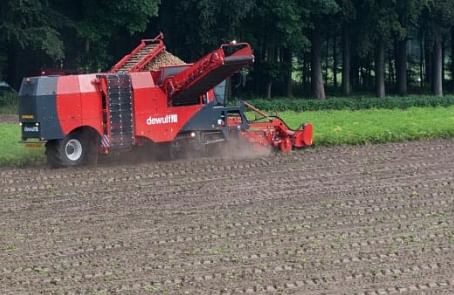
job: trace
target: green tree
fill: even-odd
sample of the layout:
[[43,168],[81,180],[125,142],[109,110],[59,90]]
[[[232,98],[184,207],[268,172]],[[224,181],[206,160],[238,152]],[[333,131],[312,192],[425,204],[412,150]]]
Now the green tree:
[[432,58],[433,62],[432,67],[432,88],[434,95],[443,96],[443,57],[442,53],[443,49],[443,39],[449,34],[449,30],[454,26],[454,2],[450,0],[430,0],[428,7],[425,11],[424,15],[426,27],[425,26],[426,37],[433,46],[432,53],[433,54]]
[[300,53],[303,49],[308,47],[308,40],[304,34],[305,25],[304,20],[305,11],[298,1],[288,1],[284,2],[269,0],[264,0],[257,8],[250,24],[253,29],[250,35],[252,39],[252,43],[256,49],[257,62],[255,68],[255,76],[256,80],[261,80],[265,83],[260,83],[265,89],[266,97],[272,96],[272,87],[275,82],[279,82],[283,87],[281,94],[291,96],[292,90],[291,90],[293,66],[292,60],[294,55]]
[[400,95],[407,95],[408,89],[407,72],[408,74],[408,41],[411,33],[417,25],[417,21],[424,8],[428,6],[429,0],[403,0],[395,2],[395,8],[397,12],[398,22],[394,28],[393,32],[396,38],[396,58],[397,90]]
[[58,60],[64,58],[64,46],[58,29],[67,23],[67,19],[50,5],[50,1],[38,0],[3,0],[0,6],[0,46],[5,49],[0,55],[0,59],[6,60],[0,70],[1,72],[5,73],[10,83],[17,87],[21,78],[21,74],[25,72],[19,68],[24,60],[29,60],[32,55],[44,55],[53,60]]
[[121,42],[125,35],[132,35],[132,34],[145,31],[152,17],[157,16],[160,0],[118,0],[114,1],[104,0],[83,0],[67,5],[72,5],[74,13],[72,16],[76,25],[76,32],[78,37],[82,40],[85,57],[83,61],[89,68],[94,69],[105,68],[108,64],[112,62],[108,46],[112,46],[112,41]]
[[393,30],[397,27],[399,27],[398,20],[398,16],[394,5],[396,1],[392,0],[365,0],[359,6],[361,10],[359,14],[361,16],[360,20],[361,26],[364,30],[362,36],[364,36],[363,46],[367,47],[369,52],[374,51],[375,75],[376,95],[383,98],[386,94],[385,83],[385,53],[387,48],[387,44],[391,43]]
[[255,7],[255,0],[234,0],[230,1],[194,0],[166,0],[161,4],[159,12],[159,24],[156,25],[165,33],[167,46],[178,55],[187,60],[194,60],[220,44],[221,42],[225,42],[233,40],[244,40],[244,34],[249,34],[253,29],[248,30],[242,27],[246,18],[252,18]]
[[311,28],[312,26],[311,35],[311,84],[313,97],[320,99],[325,99],[326,97],[322,72],[321,59],[321,51],[323,24],[323,19],[335,14],[339,11],[339,7],[335,0],[310,0],[305,2],[305,8],[310,12]]
[[351,57],[352,59],[351,48],[352,29],[357,16],[355,4],[352,0],[337,0],[339,8],[338,18],[342,25],[342,61],[343,59],[342,68],[342,91],[345,96],[350,96],[352,92],[351,73]]

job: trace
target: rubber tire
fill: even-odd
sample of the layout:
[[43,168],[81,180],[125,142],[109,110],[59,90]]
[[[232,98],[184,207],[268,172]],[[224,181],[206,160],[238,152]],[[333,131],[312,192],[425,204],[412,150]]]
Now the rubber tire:
[[[82,133],[78,132],[77,133],[73,133],[61,140],[55,140],[47,142],[46,147],[46,152],[47,162],[49,166],[53,168],[72,167],[86,165],[92,165],[97,163],[98,158],[98,154],[96,140],[87,136]],[[72,160],[68,158],[65,152],[65,147],[69,140],[75,140],[73,139],[80,141],[82,148],[82,153],[78,160]]]

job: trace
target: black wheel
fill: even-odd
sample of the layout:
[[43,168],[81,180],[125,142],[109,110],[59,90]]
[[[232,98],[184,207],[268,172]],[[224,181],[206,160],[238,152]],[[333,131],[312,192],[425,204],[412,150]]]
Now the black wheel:
[[96,163],[98,158],[97,144],[95,138],[85,135],[81,132],[77,132],[69,135],[63,139],[50,141],[46,145],[46,151],[47,161],[50,166],[54,168],[87,165]]

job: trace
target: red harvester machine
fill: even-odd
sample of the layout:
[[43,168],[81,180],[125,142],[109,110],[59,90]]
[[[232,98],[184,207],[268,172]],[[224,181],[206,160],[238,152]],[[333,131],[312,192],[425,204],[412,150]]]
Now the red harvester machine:
[[[304,124],[297,130],[291,130],[278,116],[269,116],[243,101],[237,106],[227,106],[225,102],[225,80],[242,68],[253,63],[254,57],[250,45],[246,43],[225,44],[192,64],[162,66],[153,70],[147,70],[147,66],[165,52],[164,38],[160,35],[155,39],[143,40],[139,46],[121,60],[108,73],[55,76],[45,76],[24,78],[20,91],[20,101],[19,114],[23,141],[27,145],[45,144],[48,162],[52,167],[74,166],[95,162],[99,153],[107,154],[116,150],[127,150],[137,146],[150,147],[150,153],[166,150],[169,155],[176,155],[184,150],[201,151],[210,146],[221,145],[234,139],[240,139],[258,147],[268,147],[286,152],[312,144],[312,125]],[[259,114],[260,118],[252,121],[246,118],[246,109]]]

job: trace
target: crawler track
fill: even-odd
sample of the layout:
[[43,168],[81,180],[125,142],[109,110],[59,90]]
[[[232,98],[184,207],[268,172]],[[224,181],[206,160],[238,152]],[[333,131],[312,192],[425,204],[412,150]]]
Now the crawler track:
[[96,168],[50,170],[46,168],[0,169],[0,294],[298,294],[454,294],[454,140],[437,140],[395,144],[310,149],[300,153],[242,160],[204,159],[138,164],[104,164]]

